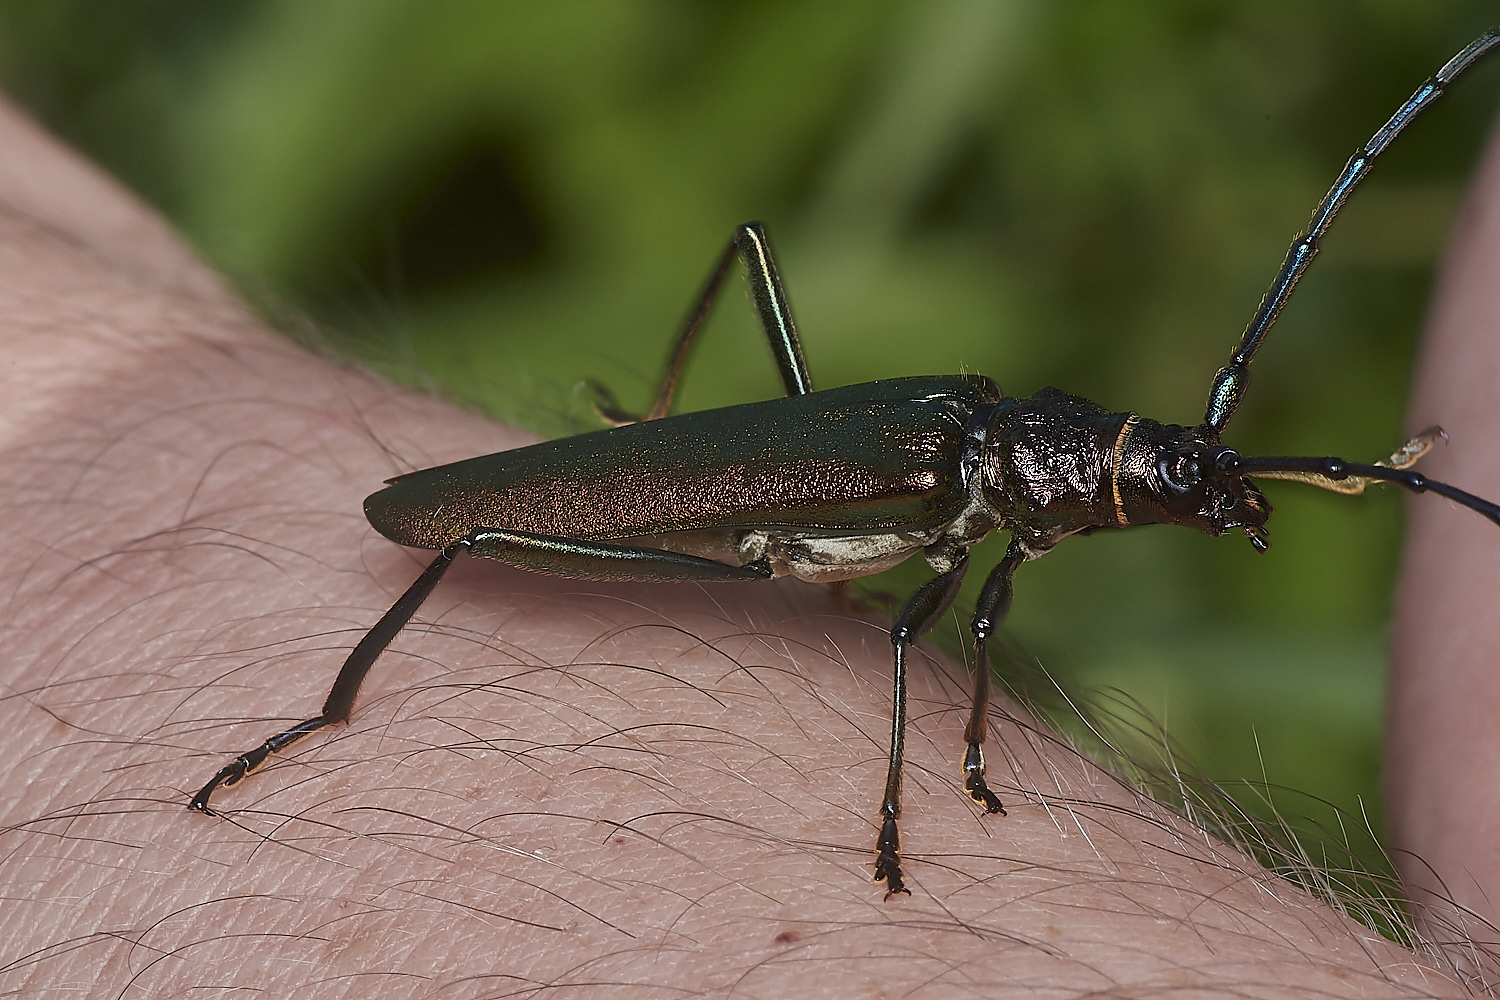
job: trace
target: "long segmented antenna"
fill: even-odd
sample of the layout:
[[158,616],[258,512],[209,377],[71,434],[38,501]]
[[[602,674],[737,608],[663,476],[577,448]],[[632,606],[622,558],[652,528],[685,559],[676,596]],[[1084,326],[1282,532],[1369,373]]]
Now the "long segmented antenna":
[[[1434,76],[1425,81],[1383,126],[1352,157],[1313,214],[1306,230],[1292,243],[1278,273],[1266,293],[1227,365],[1216,374],[1210,392],[1203,424],[1216,440],[1235,412],[1249,382],[1249,366],[1296,285],[1317,254],[1318,245],[1351,192],[1369,172],[1375,160],[1414,118],[1440,97],[1449,83],[1500,43],[1500,27],[1480,37],[1448,61]],[[1439,493],[1438,483],[1418,476],[1429,488]],[[1388,476],[1373,476],[1399,481]]]
[[[1332,479],[1318,473],[1301,470],[1277,469],[1260,469],[1251,474],[1261,478],[1269,478],[1302,482],[1323,489],[1345,495],[1360,495],[1373,480],[1367,477],[1352,475],[1344,479]],[[1381,467],[1403,470],[1410,467],[1427,454],[1437,441],[1448,441],[1448,434],[1439,426],[1434,425],[1422,431],[1404,443],[1388,458],[1374,464]]]
[[1353,463],[1334,457],[1300,457],[1278,456],[1243,457],[1227,450],[1219,462],[1219,471],[1231,475],[1294,479],[1322,486],[1321,480],[1339,482],[1356,481],[1357,487],[1349,492],[1360,492],[1364,484],[1358,480],[1378,480],[1391,482],[1415,493],[1433,492],[1452,500],[1500,524],[1500,505],[1406,468],[1392,465]]

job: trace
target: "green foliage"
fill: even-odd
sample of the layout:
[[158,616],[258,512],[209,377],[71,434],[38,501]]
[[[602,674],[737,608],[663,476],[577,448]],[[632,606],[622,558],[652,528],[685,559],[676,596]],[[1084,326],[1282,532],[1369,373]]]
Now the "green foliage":
[[[1296,232],[1349,153],[1445,58],[1489,25],[1491,4],[1257,0],[1144,4],[979,0],[718,3],[658,0],[553,4],[377,0],[0,2],[0,81],[53,126],[157,203],[204,253],[274,314],[310,317],[332,341],[397,377],[430,379],[448,393],[552,434],[593,425],[576,381],[602,379],[630,406],[645,401],[675,326],[735,223],[759,217],[775,239],[815,380],[823,386],[903,374],[983,371],[1021,395],[1047,383],[1164,420],[1196,422],[1208,386]],[[1063,680],[1130,692],[1212,777],[1281,783],[1378,818],[1377,757],[1386,624],[1400,541],[1400,502],[1387,492],[1354,501],[1272,483],[1274,550],[1257,558],[1246,543],[1157,529],[1071,543],[1020,573],[1010,631],[1017,645]],[[1430,276],[1500,87],[1494,65],[1475,72],[1390,152],[1346,212],[1257,364],[1256,384],[1227,436],[1245,451],[1383,456],[1403,437],[1403,390]],[[727,296],[687,380],[683,409],[771,396],[779,384],[738,295]],[[898,592],[910,575],[876,584]]]

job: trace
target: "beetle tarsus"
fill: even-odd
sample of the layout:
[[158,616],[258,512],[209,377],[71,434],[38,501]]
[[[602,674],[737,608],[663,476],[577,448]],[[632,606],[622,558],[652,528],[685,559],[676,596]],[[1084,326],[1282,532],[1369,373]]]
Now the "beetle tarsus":
[[987,814],[1004,816],[1008,815],[1000,799],[990,790],[982,777],[971,775],[966,781],[966,789],[973,800],[984,807]]
[[1007,815],[1001,801],[989,788],[985,779],[986,768],[981,747],[976,743],[970,743],[965,757],[964,770],[966,775],[965,789],[973,800],[984,807],[987,814]]
[[220,787],[228,787],[238,783],[250,770],[249,763],[244,755],[223,768],[190,800],[188,807],[209,816],[217,815],[209,806],[210,796]]
[[237,784],[258,767],[271,752],[268,741],[257,748],[236,758],[232,762],[221,769],[190,801],[189,808],[210,816],[216,815],[209,807],[210,796],[220,787],[231,787]]
[[895,817],[887,814],[884,818],[881,833],[877,842],[878,854],[874,874],[874,881],[885,881],[887,886],[886,901],[899,894],[911,895],[910,890],[904,885],[899,858],[899,833]]
[[267,739],[258,747],[235,758],[232,762],[221,769],[189,802],[189,808],[210,816],[216,815],[209,807],[209,801],[213,793],[221,787],[232,787],[256,770],[273,754],[278,753],[335,720],[325,714],[306,721]]
[[587,379],[579,383],[578,389],[586,396],[595,414],[604,422],[614,427],[619,427],[641,422],[644,417],[626,411],[618,402],[610,389],[596,380]]

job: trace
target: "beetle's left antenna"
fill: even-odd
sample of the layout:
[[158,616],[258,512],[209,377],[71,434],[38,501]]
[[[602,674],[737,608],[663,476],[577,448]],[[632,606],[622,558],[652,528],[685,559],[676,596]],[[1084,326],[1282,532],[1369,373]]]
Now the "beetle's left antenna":
[[[1439,428],[1431,428],[1398,451],[1390,463],[1365,464],[1348,462],[1337,457],[1308,457],[1276,456],[1242,457],[1228,450],[1220,457],[1220,470],[1231,475],[1295,480],[1338,492],[1357,494],[1371,481],[1391,482],[1415,493],[1433,492],[1452,500],[1500,524],[1500,505],[1414,471],[1409,468],[1426,448],[1413,452],[1413,448],[1429,435],[1446,437]],[[1402,460],[1404,450],[1410,457]]]
[[1434,76],[1425,81],[1383,126],[1353,156],[1313,214],[1306,230],[1292,243],[1280,269],[1243,334],[1228,364],[1216,374],[1209,395],[1204,424],[1215,440],[1233,416],[1249,382],[1249,366],[1296,285],[1318,252],[1318,245],[1351,192],[1369,172],[1375,160],[1414,118],[1442,95],[1446,86],[1474,63],[1500,45],[1500,27],[1481,36],[1448,61]]

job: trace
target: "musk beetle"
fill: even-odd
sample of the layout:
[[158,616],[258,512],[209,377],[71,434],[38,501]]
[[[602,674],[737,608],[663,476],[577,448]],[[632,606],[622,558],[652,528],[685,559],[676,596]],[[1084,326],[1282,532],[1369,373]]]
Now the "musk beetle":
[[[1027,398],[1005,397],[994,382],[982,376],[913,376],[814,392],[775,263],[759,223],[741,225],[724,251],[678,339],[652,408],[640,417],[623,412],[604,389],[594,385],[597,411],[614,427],[399,476],[364,502],[370,524],[398,544],[440,552],[434,561],[355,647],[340,670],[320,714],[271,738],[221,769],[191,800],[190,807],[209,814],[212,793],[239,782],[269,757],[325,726],[348,719],[364,675],[462,552],[539,573],[596,581],[753,581],[788,575],[815,582],[835,582],[879,572],[920,552],[937,575],[907,601],[890,633],[894,651],[894,689],[888,774],[882,798],[874,877],[886,882],[886,897],[905,892],[898,839],[909,647],[949,608],[967,569],[969,548],[995,529],[1010,534],[1007,552],[985,581],[971,624],[977,668],[966,730],[965,789],[990,814],[1004,809],[986,782],[984,755],[990,678],[985,644],[1007,615],[1015,570],[1070,535],[1156,523],[1183,525],[1215,536],[1237,529],[1264,552],[1271,506],[1251,478],[1289,479],[1352,495],[1374,480],[1445,496],[1500,523],[1500,506],[1410,469],[1444,432],[1434,427],[1418,434],[1382,463],[1362,464],[1331,457],[1244,457],[1220,440],[1249,383],[1250,365],[1342,205],[1389,143],[1464,70],[1500,44],[1500,28],[1471,43],[1424,83],[1352,157],[1295,242],[1225,367],[1213,378],[1202,423],[1188,427],[1115,412],[1048,386]],[[786,390],[784,398],[685,415],[667,415],[687,354],[737,256]]]

